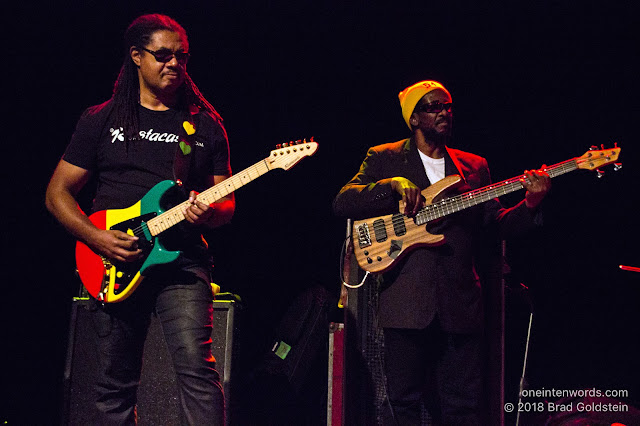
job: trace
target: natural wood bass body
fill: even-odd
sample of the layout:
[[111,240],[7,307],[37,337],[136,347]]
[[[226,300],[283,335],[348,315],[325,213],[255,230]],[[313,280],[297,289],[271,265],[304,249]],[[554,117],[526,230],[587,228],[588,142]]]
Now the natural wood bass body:
[[[400,258],[413,249],[423,246],[436,246],[445,243],[444,235],[432,234],[427,231],[427,225],[435,220],[523,188],[522,181],[527,178],[522,175],[461,194],[448,197],[445,195],[464,183],[459,175],[450,175],[421,191],[426,204],[413,218],[400,213],[405,210],[402,201],[397,213],[353,221],[352,231],[353,246],[356,259],[362,269],[371,273],[378,273],[390,270]],[[615,162],[618,158],[621,149],[617,147],[611,149],[591,150],[581,156],[544,168],[551,178],[579,169],[592,170]],[[622,166],[616,164],[616,169]]]

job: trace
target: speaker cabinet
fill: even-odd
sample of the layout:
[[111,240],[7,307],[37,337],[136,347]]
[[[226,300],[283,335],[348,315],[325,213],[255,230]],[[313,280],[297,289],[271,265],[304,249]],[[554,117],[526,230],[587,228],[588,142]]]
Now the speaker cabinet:
[[[75,299],[72,304],[69,338],[64,375],[64,380],[62,416],[63,424],[74,425],[83,425],[90,424],[95,412],[94,406],[96,397],[93,387],[93,379],[97,366],[95,356],[96,344],[88,308],[89,301],[85,299]],[[167,351],[159,319],[153,315],[145,345],[142,374],[138,394],[138,424],[142,426],[147,425],[179,425],[179,403],[175,376],[170,358]],[[232,422],[235,404],[233,382],[238,367],[234,361],[237,357],[238,343],[239,310],[234,301],[214,301],[214,310],[212,340],[212,352],[216,360],[216,369],[220,375],[224,390],[227,423]]]

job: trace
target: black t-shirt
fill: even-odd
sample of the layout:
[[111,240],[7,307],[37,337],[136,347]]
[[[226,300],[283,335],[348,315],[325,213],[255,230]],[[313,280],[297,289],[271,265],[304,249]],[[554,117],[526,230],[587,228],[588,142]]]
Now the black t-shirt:
[[[98,180],[92,211],[126,208],[136,203],[156,184],[167,179],[174,180],[173,163],[181,136],[185,133],[182,126],[188,113],[171,109],[164,111],[153,111],[139,106],[139,139],[125,142],[122,129],[114,126],[110,102],[87,109],[79,120],[75,131],[63,157],[65,161],[93,172]],[[190,177],[187,189],[204,190],[204,179],[211,175],[230,175],[229,150],[226,133],[221,123],[208,114],[202,112],[193,116],[196,130],[191,147],[193,156],[189,171]]]
[[[231,175],[227,135],[222,124],[208,113],[200,112],[194,115],[179,110],[153,111],[139,106],[139,138],[125,142],[122,128],[116,127],[113,122],[112,106],[111,101],[89,108],[82,115],[63,157],[65,161],[92,172],[96,179],[95,197],[91,208],[92,212],[110,209],[122,209],[134,205],[156,184],[165,180],[175,180],[173,163],[181,140],[185,138],[186,133],[183,128],[184,120],[189,118],[194,122],[196,131],[190,139],[190,155],[189,177],[185,183],[185,192],[178,191],[162,197],[172,203],[161,207],[167,209],[185,200],[189,190],[203,191],[206,177],[213,175]],[[199,230],[182,224],[162,233],[163,243],[169,250],[177,249],[183,251],[183,259],[204,259],[206,252]]]

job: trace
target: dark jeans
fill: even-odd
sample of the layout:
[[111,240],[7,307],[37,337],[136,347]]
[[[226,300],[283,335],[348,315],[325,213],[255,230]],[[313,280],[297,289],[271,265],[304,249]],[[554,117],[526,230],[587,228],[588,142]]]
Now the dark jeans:
[[424,402],[436,425],[481,425],[480,400],[482,385],[482,334],[455,334],[443,332],[440,328],[438,321],[434,320],[427,328],[421,330],[384,328],[385,373],[387,381],[388,400],[383,408],[383,420],[385,425],[421,425],[421,407]]
[[151,316],[155,312],[160,320],[168,350],[173,362],[178,384],[182,423],[190,425],[224,425],[224,397],[218,374],[215,369],[215,360],[211,353],[211,338],[213,307],[212,302],[213,296],[208,275],[202,268],[196,268],[191,271],[164,275],[160,278],[146,278],[132,296],[124,301],[101,306],[97,303],[92,315],[98,343],[99,372],[96,381],[98,418],[96,424],[115,425],[128,425],[136,423],[137,390],[141,374],[143,348]]

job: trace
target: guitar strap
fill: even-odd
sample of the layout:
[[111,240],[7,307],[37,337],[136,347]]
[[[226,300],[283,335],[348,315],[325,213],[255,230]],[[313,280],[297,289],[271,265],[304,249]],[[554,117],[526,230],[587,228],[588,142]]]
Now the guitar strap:
[[189,176],[190,167],[195,153],[194,149],[199,115],[199,108],[193,104],[187,113],[179,131],[180,140],[176,149],[173,166],[174,179],[185,190],[190,187]]

